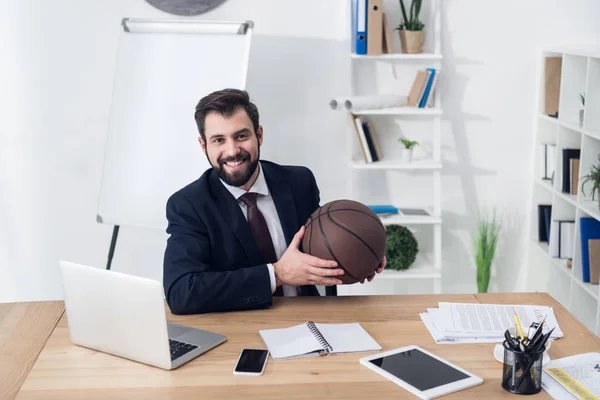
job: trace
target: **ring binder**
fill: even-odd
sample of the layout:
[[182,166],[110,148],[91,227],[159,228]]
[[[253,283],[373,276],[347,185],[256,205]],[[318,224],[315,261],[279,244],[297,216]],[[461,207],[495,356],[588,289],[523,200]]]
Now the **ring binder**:
[[328,342],[323,336],[319,330],[316,326],[312,321],[307,321],[306,324],[311,333],[312,333],[319,342],[323,347],[323,350],[318,352],[321,355],[327,355],[333,350],[331,346]]

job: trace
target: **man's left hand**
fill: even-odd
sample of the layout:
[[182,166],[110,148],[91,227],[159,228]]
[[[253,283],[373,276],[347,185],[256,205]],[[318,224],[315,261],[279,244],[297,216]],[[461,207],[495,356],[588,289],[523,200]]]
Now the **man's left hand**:
[[[381,273],[384,269],[387,263],[387,261],[385,255],[384,255],[383,259],[380,265],[374,273],[367,278],[367,281],[370,282],[374,279],[375,275]],[[364,280],[363,280],[359,282],[362,284],[364,283]]]

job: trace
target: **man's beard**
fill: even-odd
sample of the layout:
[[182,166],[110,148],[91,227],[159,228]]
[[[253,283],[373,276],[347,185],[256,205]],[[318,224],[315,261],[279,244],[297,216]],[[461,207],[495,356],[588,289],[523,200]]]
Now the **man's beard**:
[[[243,150],[240,154],[234,157],[222,158],[218,160],[218,166],[214,167],[217,171],[220,178],[226,183],[231,186],[240,187],[247,183],[257,169],[260,156],[260,148],[256,160],[252,161],[250,154]],[[225,170],[226,166],[224,166],[225,162],[238,161],[244,162],[249,161],[245,169],[244,169],[230,173]]]

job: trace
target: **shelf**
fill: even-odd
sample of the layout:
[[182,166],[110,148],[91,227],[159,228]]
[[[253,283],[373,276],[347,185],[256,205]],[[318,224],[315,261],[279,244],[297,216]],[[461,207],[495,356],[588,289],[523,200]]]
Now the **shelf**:
[[583,289],[591,296],[596,300],[599,300],[598,285],[594,285],[589,283],[585,283],[583,282],[578,278],[574,277],[573,279],[575,283]]
[[591,138],[598,140],[600,140],[600,133],[593,132],[585,129],[578,125],[560,120],[559,118],[550,117],[546,115],[540,114],[539,118],[543,120],[548,121],[557,125],[582,134]]
[[351,112],[355,115],[413,115],[434,116],[438,116],[443,114],[441,109],[432,107],[428,108],[408,107],[393,107],[389,108],[360,110]]
[[534,241],[540,248],[547,257],[551,259],[553,266],[562,272],[566,274],[569,279],[572,275],[571,270],[567,265],[567,259],[562,259],[551,257],[549,251],[549,244],[544,242]]
[[408,269],[399,271],[388,269],[384,269],[384,271],[376,276],[375,279],[388,279],[392,280],[399,279],[437,279],[441,278],[441,271],[431,266],[419,263],[417,259],[417,262]]
[[351,58],[354,59],[377,60],[398,60],[433,61],[442,60],[443,56],[440,54],[428,53],[412,54],[394,53],[390,54],[372,55],[366,55],[351,53]]
[[442,168],[442,164],[431,160],[417,160],[409,162],[402,162],[395,160],[384,160],[375,162],[367,163],[363,161],[354,161],[352,164],[353,168],[358,169],[388,170],[438,170]]
[[389,216],[380,216],[380,219],[385,226],[392,225],[403,225],[432,224],[441,224],[441,218],[433,216],[423,216],[401,215],[393,215]]
[[582,211],[595,219],[600,221],[600,211],[597,200],[591,201],[587,201],[581,200],[578,202],[578,206]]

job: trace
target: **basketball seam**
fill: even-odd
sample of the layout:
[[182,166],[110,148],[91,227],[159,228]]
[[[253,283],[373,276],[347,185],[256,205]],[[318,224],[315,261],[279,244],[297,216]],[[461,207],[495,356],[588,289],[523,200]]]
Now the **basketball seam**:
[[[341,267],[345,272],[345,273],[353,279],[358,281],[358,279],[347,271],[347,270],[340,262],[333,252],[329,244],[323,229],[320,216],[324,214],[319,214],[319,226],[321,233],[322,237],[326,247],[331,255],[337,263],[339,267]],[[328,207],[331,208],[335,202],[334,202]]]
[[[342,209],[338,209],[328,212],[333,213],[339,211],[348,211],[357,212],[367,216],[372,219],[380,223],[381,225],[381,220],[361,210],[352,209],[344,208],[340,208]],[[311,218],[311,219],[308,223],[307,227],[317,218]],[[319,216],[322,215],[321,213]]]
[[328,211],[327,216],[328,216],[330,221],[350,234],[356,238],[364,244],[370,251],[373,255],[375,257],[376,261],[379,261],[376,253],[369,244],[360,237],[355,233],[348,228],[344,226],[338,222],[334,220],[332,216],[331,216]]

